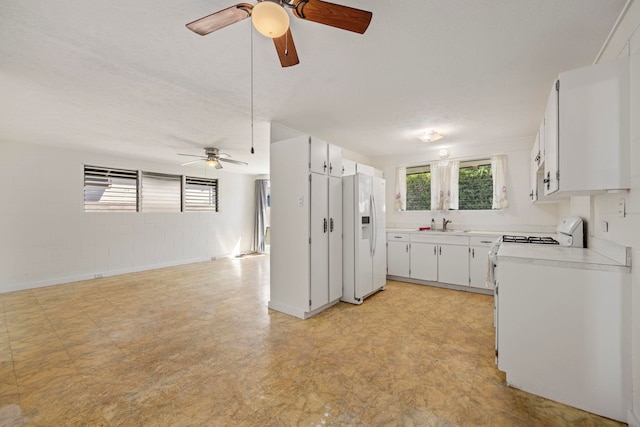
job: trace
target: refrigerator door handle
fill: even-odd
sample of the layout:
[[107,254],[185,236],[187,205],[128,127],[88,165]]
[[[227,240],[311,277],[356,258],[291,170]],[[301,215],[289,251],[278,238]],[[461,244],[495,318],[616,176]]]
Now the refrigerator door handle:
[[372,224],[371,223],[372,231],[372,237],[370,247],[371,245],[371,257],[375,256],[376,247],[377,239],[377,225],[376,227],[377,220],[375,206],[375,199],[373,195],[370,195],[371,206],[371,210]]

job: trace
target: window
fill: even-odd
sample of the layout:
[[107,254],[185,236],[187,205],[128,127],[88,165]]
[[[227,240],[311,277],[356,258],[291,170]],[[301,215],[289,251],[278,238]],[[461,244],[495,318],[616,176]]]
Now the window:
[[178,175],[172,175],[148,172],[142,172],[141,201],[141,211],[146,212],[181,212],[181,185],[182,177]]
[[138,176],[137,171],[84,165],[84,211],[89,212],[133,212],[137,211],[137,190]]
[[184,211],[218,211],[218,180],[216,179],[189,177],[186,177],[184,191]]
[[431,174],[429,165],[424,166],[410,167],[406,168],[406,210],[431,210]]
[[142,211],[146,212],[219,211],[219,192],[218,179],[193,177],[141,171],[84,165],[84,212],[91,212],[131,212]]
[[491,159],[482,159],[484,160],[461,162],[460,164],[458,180],[459,190],[459,210],[481,210],[492,209],[493,189],[493,184],[491,163]]
[[[440,180],[446,179],[446,182],[433,182],[437,177],[432,177],[432,170],[431,165],[424,165],[406,168],[406,211],[425,210],[431,210],[432,204],[432,191],[435,186],[438,195],[443,189],[448,195],[450,191],[452,200],[458,199],[457,210],[477,210],[492,209],[493,195],[494,191],[491,159],[479,159],[470,161],[458,162],[454,161],[450,164],[459,166],[449,168],[446,174],[436,173]],[[452,176],[452,184],[446,177],[457,170],[457,176]],[[441,162],[433,166],[442,167]],[[435,168],[436,172],[441,169]]]

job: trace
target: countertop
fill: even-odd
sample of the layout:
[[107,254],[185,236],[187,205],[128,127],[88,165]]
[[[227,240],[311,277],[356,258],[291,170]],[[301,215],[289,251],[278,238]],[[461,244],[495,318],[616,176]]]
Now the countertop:
[[610,271],[618,271],[623,270],[630,271],[630,267],[626,266],[591,249],[583,248],[565,247],[553,245],[506,243],[502,243],[497,253],[499,265],[501,259],[522,263],[546,265],[565,268],[575,268]]
[[481,236],[485,235],[488,236],[501,236],[505,234],[516,234],[523,235],[523,233],[513,233],[493,231],[468,231],[458,230],[452,229],[444,231],[440,230],[425,230],[409,229],[391,228],[387,228],[386,231],[388,233],[402,233],[423,234],[444,235]]

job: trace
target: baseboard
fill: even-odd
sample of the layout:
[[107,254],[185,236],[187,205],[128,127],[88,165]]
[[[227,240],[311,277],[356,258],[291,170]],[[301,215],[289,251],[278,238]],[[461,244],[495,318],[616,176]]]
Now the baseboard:
[[627,422],[629,426],[630,427],[640,427],[640,417],[633,409],[629,409],[627,418]]
[[494,295],[493,289],[487,289],[479,288],[468,286],[457,285],[438,282],[422,280],[418,279],[396,276],[391,275],[387,275],[387,280],[398,281],[402,282],[429,286],[442,288],[467,292],[476,293],[487,295]]
[[42,280],[4,285],[0,285],[0,294],[62,284],[74,282],[101,278],[114,276],[131,273],[151,270],[201,262],[225,258],[232,258],[231,254],[226,254],[215,257],[199,258],[195,258],[138,266],[108,270],[97,270],[93,272],[74,274]]
[[270,300],[268,303],[268,308],[302,319],[305,319],[305,313],[304,309],[301,309],[277,302],[277,301]]

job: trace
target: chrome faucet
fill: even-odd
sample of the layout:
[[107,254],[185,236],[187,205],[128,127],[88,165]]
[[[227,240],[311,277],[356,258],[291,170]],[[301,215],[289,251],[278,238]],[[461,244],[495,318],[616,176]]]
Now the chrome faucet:
[[447,223],[448,224],[452,222],[449,220],[445,220],[447,219],[443,218],[443,222],[442,229],[443,231],[447,231],[446,230]]

